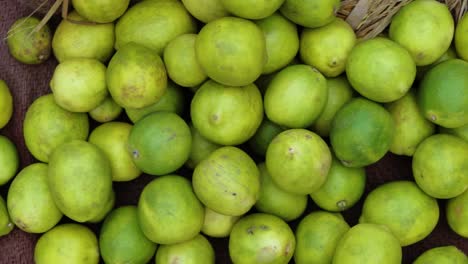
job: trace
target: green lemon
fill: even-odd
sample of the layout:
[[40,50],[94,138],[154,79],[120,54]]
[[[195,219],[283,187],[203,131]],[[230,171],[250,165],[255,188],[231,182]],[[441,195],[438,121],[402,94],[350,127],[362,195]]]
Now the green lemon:
[[213,237],[219,238],[224,237],[228,237],[232,230],[233,226],[241,216],[235,216],[225,215],[217,212],[205,206],[205,213],[204,222],[202,227],[201,232],[208,236]]
[[260,172],[260,190],[259,197],[254,207],[260,212],[276,215],[286,221],[291,221],[297,219],[303,214],[307,206],[307,202],[308,198],[307,195],[290,193],[279,188],[273,181],[264,163],[262,163],[257,166]]
[[184,120],[174,113],[162,111],[149,114],[135,124],[131,130],[128,139],[128,146],[127,150],[131,156],[137,168],[148,174],[155,175],[162,175],[172,173],[181,167],[188,160],[191,148],[192,140],[190,129]]
[[468,225],[466,219],[468,219],[468,191],[465,192],[455,197],[448,200],[446,204],[446,214],[447,222],[449,226],[454,232],[463,237],[468,238]]
[[352,167],[363,167],[374,163],[381,159],[387,152],[391,145],[394,134],[395,126],[392,118],[389,112],[383,107],[377,103],[360,97],[353,99],[343,106],[336,114],[333,120],[330,132],[330,139],[332,148],[336,156],[345,166]]
[[204,23],[208,23],[219,18],[229,15],[229,13],[223,5],[221,0],[181,0],[187,10],[191,13],[190,14],[198,20]]
[[426,138],[435,133],[435,125],[425,118],[420,111],[416,101],[416,97],[412,91],[410,91],[401,98],[385,105],[385,107],[392,117],[395,125],[395,130],[393,140],[390,148],[390,152],[399,155],[412,156],[414,153],[418,144]]
[[91,21],[101,23],[108,23],[112,22],[124,14],[128,7],[131,0],[90,0],[71,0],[72,4],[76,11],[81,15]]
[[334,264],[353,264],[370,263],[393,264],[400,264],[402,261],[402,249],[398,240],[392,233],[383,226],[375,224],[361,223],[350,228],[341,238],[336,247],[332,262]]
[[97,107],[93,109],[88,112],[90,117],[96,121],[102,123],[109,122],[113,120],[117,119],[122,112],[123,108],[114,101],[111,96],[107,96]]
[[455,46],[458,56],[466,61],[468,61],[468,36],[467,38],[468,32],[468,15],[465,13],[459,20],[455,30],[454,42]]
[[262,97],[257,87],[253,83],[245,86],[235,87],[224,85],[216,82],[212,80],[208,80],[197,90],[191,102],[191,108],[190,113],[193,124],[202,136],[215,143],[223,145],[237,145],[245,142],[252,137],[260,125],[263,117],[263,106]]
[[86,113],[74,113],[66,110],[57,105],[52,94],[47,94],[36,98],[28,108],[23,123],[23,132],[26,145],[30,153],[38,160],[44,162],[48,162],[50,154],[58,146],[66,142],[76,139],[86,140],[89,132],[89,121]]
[[409,52],[400,45],[388,39],[381,37],[377,37],[372,39],[361,41],[354,47],[349,55],[346,65],[346,74],[350,83],[357,92],[371,100],[378,102],[390,102],[398,99],[407,93],[416,77],[416,66]]
[[140,229],[138,217],[137,207],[132,205],[119,207],[110,212],[103,222],[99,235],[99,244],[101,256],[106,263],[127,263],[144,264],[148,263],[155,253],[157,245],[148,239]]
[[110,194],[105,201],[105,203],[103,207],[102,207],[100,211],[96,216],[86,222],[93,224],[100,223],[101,223],[107,215],[111,212],[115,205],[116,195],[114,190],[111,190]]
[[172,264],[180,262],[190,264],[215,264],[215,252],[210,242],[203,236],[203,235],[199,234],[190,240],[175,244],[167,245],[161,245],[158,249],[156,253],[155,259],[155,263],[160,264]]
[[302,64],[298,64],[285,67],[273,77],[266,90],[264,97],[264,105],[266,116],[275,123],[290,128],[305,128],[313,124],[323,110],[326,104],[328,94],[326,80],[322,74],[314,68],[308,65]]
[[468,62],[460,59],[449,59],[437,65],[426,74],[420,84],[417,96],[418,101],[418,105],[422,113],[427,119],[436,124],[448,128],[456,128],[468,124]]
[[249,211],[254,205],[258,199],[260,188],[260,180],[259,171],[255,163],[249,155],[240,149],[232,146],[225,146],[214,151],[196,166],[192,176],[192,185],[197,196],[204,205],[217,212],[225,215],[238,216],[242,215]]
[[413,156],[412,163],[412,170],[414,178],[419,187],[430,196],[440,199],[447,199],[455,197],[461,194],[468,189],[468,163],[466,162],[468,158],[468,142],[453,135],[441,134],[437,134],[427,138],[419,144]]
[[108,158],[97,146],[82,140],[72,140],[57,147],[50,156],[48,172],[48,185],[54,201],[57,206],[64,215],[77,222],[85,222],[93,219],[100,214],[105,207],[112,191],[112,173]]
[[255,81],[260,75],[267,60],[266,43],[264,35],[261,29],[253,22],[249,20],[236,17],[223,17],[205,24],[199,32],[195,44],[195,51],[197,60],[203,70],[211,79],[222,84],[230,86],[245,86]]
[[155,103],[145,107],[139,108],[126,108],[125,111],[129,119],[134,123],[138,121],[148,114],[158,111],[166,111],[175,113],[181,116],[185,109],[185,104],[186,99],[181,87],[172,82],[173,81],[168,80],[167,86],[166,90],[159,100]]
[[266,167],[273,181],[277,186],[285,191],[297,194],[309,194],[315,192],[325,183],[331,164],[332,158],[330,150],[325,141],[318,135],[308,130],[302,129],[290,129],[282,132],[273,139],[268,147],[266,154]]
[[109,92],[115,102],[124,108],[140,108],[148,106],[157,102],[162,97],[166,90],[168,80],[166,70],[163,62],[160,56],[150,49],[134,42],[130,42],[119,49],[113,56],[108,65],[106,73],[106,81]]
[[297,242],[294,257],[295,263],[299,264],[308,263],[313,263],[322,264],[331,263],[338,242],[341,238],[350,228],[347,223],[340,214],[321,211],[314,211],[302,218],[298,225],[295,233]]
[[439,127],[439,132],[441,133],[445,133],[454,135],[463,139],[468,142],[468,124],[457,128],[449,128]]
[[299,25],[310,28],[316,28],[324,26],[332,22],[335,18],[335,14],[339,8],[341,1],[339,0],[326,0],[322,1],[308,0],[286,0],[280,8],[280,12],[286,17],[293,22]]
[[0,237],[8,235],[14,228],[15,226],[12,222],[9,216],[8,210],[6,205],[5,201],[1,195],[0,198]]
[[302,31],[300,39],[300,57],[305,63],[318,69],[325,77],[335,77],[343,73],[345,69],[347,59],[356,42],[356,36],[351,26],[341,18],[335,18],[332,22],[324,26],[317,28],[307,28]]
[[13,102],[13,98],[10,90],[5,81],[4,81],[0,79],[0,129],[6,126],[10,120],[13,114],[13,108],[14,110]]
[[50,82],[50,86],[56,102],[60,107],[72,112],[88,112],[99,106],[107,96],[108,92],[106,84],[106,66],[96,59],[90,59],[78,58],[76,59],[70,59],[61,63],[56,67]]
[[271,121],[266,117],[264,117],[259,127],[253,136],[249,139],[248,143],[251,150],[255,153],[261,156],[265,156],[268,147],[273,138],[284,130],[282,127],[276,124]]
[[131,155],[128,151],[128,139],[133,125],[123,122],[114,121],[105,123],[98,126],[90,133],[88,141],[99,147],[106,155],[110,162],[112,173],[112,181],[130,181],[140,176],[141,172],[134,163]]
[[186,165],[193,169],[203,160],[211,154],[215,150],[221,147],[221,145],[214,143],[202,136],[194,126],[190,123],[190,127],[192,138],[192,146],[190,152],[189,158],[186,163]]
[[331,124],[336,114],[341,107],[346,103],[351,100],[355,93],[344,75],[340,75],[342,76],[327,79],[327,89],[328,91],[327,100],[324,108],[320,114],[317,118],[312,126],[312,130],[324,138],[329,136]]
[[265,18],[254,21],[263,32],[265,36],[266,45],[267,61],[263,68],[262,74],[268,74],[279,70],[291,62],[296,55],[299,49],[299,38],[297,26],[279,13],[275,13]]
[[96,59],[104,63],[108,61],[114,52],[114,40],[115,42],[114,23],[108,23],[104,24],[98,23],[75,23],[71,21],[88,22],[75,11],[73,11],[68,14],[68,19],[63,19],[59,24],[53,35],[52,44],[52,49],[56,59],[60,62],[74,58],[85,58]]
[[439,209],[437,200],[427,195],[412,181],[395,181],[383,184],[372,190],[367,196],[364,201],[362,212],[359,221],[361,223],[371,223],[384,225],[390,229],[390,230],[400,242],[401,246],[407,246],[423,240],[433,231],[439,220]]
[[296,244],[296,240],[293,232],[286,222],[280,218],[273,215],[260,213],[255,213],[243,217],[234,225],[229,240],[229,256],[234,263],[252,264],[267,263],[287,263],[292,259]]
[[199,85],[208,77],[200,66],[196,58],[195,51],[195,41],[197,37],[197,34],[184,34],[176,37],[169,42],[164,50],[163,56],[166,69],[171,80],[180,85],[186,87],[191,87]]
[[180,243],[192,239],[200,233],[204,220],[204,208],[193,191],[190,181],[181,176],[175,175],[167,175],[156,178],[145,186],[140,196],[138,203],[138,213],[139,225],[145,236],[152,241],[159,244],[169,244]]
[[187,33],[196,33],[196,28],[195,19],[191,17],[188,11],[180,1],[163,0],[157,1],[142,1],[131,6],[118,20],[115,27],[115,37],[116,35],[115,46],[116,50],[120,50],[124,45],[130,42],[134,42],[151,49],[158,55],[162,55],[165,47],[171,40],[180,35]]
[[417,258],[412,264],[463,264],[468,263],[468,259],[465,253],[456,247],[452,245],[446,246],[434,247],[425,251],[420,255]]
[[20,160],[18,151],[14,142],[12,142],[7,136],[0,135],[0,163],[2,167],[0,174],[0,186],[5,184],[15,177],[17,171],[18,171],[20,164]]
[[9,187],[7,199],[7,205],[11,220],[17,227],[26,232],[31,233],[42,233],[47,231],[56,225],[61,219],[63,214],[55,204],[54,200],[48,185],[48,165],[43,163],[34,163],[23,168],[14,179]]
[[317,206],[325,210],[333,212],[343,211],[349,209],[357,203],[364,193],[366,181],[366,173],[364,168],[351,168],[345,166],[339,161],[334,156],[325,182],[318,190],[310,194],[310,196]]
[[100,255],[99,250],[98,241],[95,234],[87,227],[83,225],[74,223],[69,223],[56,226],[41,236],[36,243],[34,251],[34,261],[38,264],[62,263],[77,264],[98,264]]
[[270,16],[277,10],[278,10],[285,0],[220,0],[225,9],[230,13],[236,16],[241,17],[247,19],[262,19],[266,17]]

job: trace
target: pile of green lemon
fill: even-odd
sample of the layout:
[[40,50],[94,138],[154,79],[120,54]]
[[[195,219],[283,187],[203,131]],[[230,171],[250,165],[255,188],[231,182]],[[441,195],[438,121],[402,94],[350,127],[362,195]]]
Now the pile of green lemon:
[[[434,0],[415,0],[400,9],[385,32],[376,38],[359,40],[350,25],[334,14],[342,2],[337,0],[145,0],[130,4],[128,0],[71,0],[74,9],[52,32],[47,26],[36,28],[40,21],[33,17],[18,19],[9,30],[8,45],[11,55],[24,64],[39,64],[53,55],[58,62],[50,82],[50,93],[37,98],[28,106],[22,129],[26,146],[37,162],[21,168],[15,143],[0,135],[0,184],[9,184],[8,195],[0,200],[0,235],[7,235],[15,226],[26,232],[41,234],[35,247],[34,258],[37,263],[124,263],[215,263],[215,250],[206,237],[229,237],[229,257],[235,263],[327,263],[402,263],[402,248],[422,241],[433,231],[441,217],[445,217],[452,231],[468,239],[468,14],[456,23],[447,6]],[[365,196],[366,168],[382,159],[388,152],[412,157],[413,180],[389,181],[372,190]],[[113,182],[131,182],[143,174],[155,176],[144,188],[137,204],[117,207]],[[424,252],[414,263],[468,263],[467,255],[454,246],[447,245]],[[0,127],[4,127],[12,117],[13,99],[6,82],[0,83]],[[358,225],[350,226],[340,213],[356,205],[361,198],[363,202]],[[321,210],[306,213],[307,203],[315,203]],[[98,235],[90,230],[88,223],[101,223]],[[288,223],[294,220],[300,221],[294,229]],[[440,211],[438,202],[444,202],[445,213]],[[64,216],[73,222],[63,223]]]

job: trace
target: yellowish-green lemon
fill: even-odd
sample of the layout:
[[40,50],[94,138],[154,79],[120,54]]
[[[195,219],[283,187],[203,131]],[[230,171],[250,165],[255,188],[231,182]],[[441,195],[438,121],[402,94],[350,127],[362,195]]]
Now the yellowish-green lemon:
[[195,52],[197,60],[204,72],[213,80],[222,84],[230,86],[243,86],[248,85],[255,81],[260,75],[267,60],[266,44],[265,37],[262,31],[254,22],[242,18],[229,16],[220,18],[212,21],[204,25],[199,32],[195,44]]
[[305,195],[315,192],[325,183],[331,164],[332,159],[331,152],[325,141],[315,133],[305,129],[288,129],[277,135],[271,142],[267,149],[266,156],[266,167],[274,183],[280,188],[288,192]]
[[138,217],[137,207],[132,205],[119,207],[110,212],[102,224],[99,234],[99,244],[101,256],[106,263],[127,263],[144,264],[148,263],[155,253],[157,246],[156,244],[148,239],[140,229]]
[[0,135],[0,163],[2,167],[0,171],[0,186],[5,184],[9,182],[13,178],[14,178],[19,168],[20,164],[20,159],[18,151],[14,142],[10,139],[4,135]]
[[42,233],[47,231],[56,225],[61,219],[63,214],[55,204],[52,194],[48,185],[48,165],[44,163],[34,163],[22,169],[14,179],[9,187],[7,199],[7,205],[11,220],[17,227],[26,232],[31,233]]
[[390,102],[398,99],[405,95],[411,87],[416,76],[416,66],[410,54],[404,47],[389,39],[380,37],[370,39],[361,41],[350,51],[346,65],[346,75],[353,88],[363,96],[371,100],[378,102]]
[[340,161],[333,157],[330,169],[328,173],[326,182],[316,191],[310,194],[310,196],[315,203],[317,205],[321,208],[328,211],[335,212],[343,211],[349,209],[357,203],[364,193],[366,181],[366,173],[363,167],[352,168],[344,166]]
[[417,258],[412,264],[463,264],[468,263],[468,259],[465,253],[456,247],[457,246],[450,245],[446,246],[433,247],[425,251],[420,255]]
[[392,116],[395,126],[395,130],[393,140],[390,148],[390,152],[400,155],[412,156],[421,141],[435,133],[435,125],[425,118],[420,111],[416,101],[415,95],[413,91],[410,91],[401,98],[385,105],[385,107]]
[[79,264],[98,264],[100,258],[98,241],[96,235],[87,227],[83,225],[75,223],[67,223],[56,226],[41,236],[36,243],[34,251],[34,261],[38,264],[62,263]]
[[239,148],[230,146],[225,146],[214,151],[196,166],[192,176],[192,182],[193,188],[199,200],[207,207],[219,213],[234,216],[239,216],[244,214],[252,208],[258,199],[260,188],[260,180],[259,171],[255,163],[249,155]]
[[392,18],[389,28],[389,38],[401,45],[409,51],[413,59],[418,66],[428,65],[436,61],[449,47],[452,42],[454,34],[454,21],[447,5],[434,0],[416,0],[402,7]]
[[295,23],[304,27],[312,28],[316,28],[324,26],[327,24],[332,22],[335,18],[335,14],[339,8],[341,3],[341,0],[326,0],[322,1],[308,0],[286,0],[280,8],[280,12],[287,18]]
[[204,82],[207,76],[197,61],[195,53],[195,41],[197,37],[197,34],[183,34],[176,37],[169,42],[163,52],[163,58],[168,75],[175,83],[184,87],[190,87],[197,86]]
[[0,129],[6,126],[10,120],[13,114],[13,108],[14,110],[13,101],[13,97],[10,90],[5,81],[0,79]]
[[201,232],[206,235],[212,237],[228,237],[231,231],[233,226],[241,216],[235,216],[225,215],[212,210],[208,207],[205,207],[205,212],[204,223],[202,227]]
[[468,158],[468,142],[453,135],[445,134],[436,134],[427,138],[419,144],[413,156],[412,165],[413,177],[420,188],[429,195],[435,198],[442,199],[447,199],[455,197],[465,192],[468,188],[468,163],[466,162]]
[[314,211],[302,218],[297,227],[295,234],[297,242],[294,257],[295,263],[299,264],[312,263],[322,264],[331,263],[338,242],[341,238],[350,228],[348,224],[339,213],[332,213],[324,211]]
[[340,239],[336,247],[332,262],[334,264],[355,264],[370,263],[393,264],[400,264],[402,261],[402,249],[398,240],[387,228],[381,225],[374,224],[362,223],[351,227]]
[[59,24],[53,35],[52,42],[52,50],[56,59],[60,62],[74,58],[85,58],[96,59],[104,63],[108,61],[114,52],[115,33],[114,32],[114,23],[107,23],[103,24],[99,23],[74,23],[71,21],[85,22],[89,22],[78,14],[76,11],[72,11],[68,15],[69,20],[63,19]]
[[115,49],[118,50],[128,43],[134,42],[153,50],[156,55],[162,56],[165,47],[173,38],[186,33],[196,33],[196,25],[195,20],[180,1],[166,0],[160,0],[158,1],[141,1],[131,6],[119,19],[116,23],[115,30]]
[[65,110],[56,103],[52,94],[46,94],[35,99],[28,108],[23,123],[23,133],[25,142],[28,150],[38,160],[44,162],[48,162],[50,155],[55,148],[62,144],[70,141],[74,139],[86,140],[89,132],[89,121],[87,113],[76,113]]
[[234,263],[254,264],[271,263],[287,263],[292,259],[296,245],[296,240],[293,232],[290,227],[285,221],[278,217],[273,215],[260,213],[256,213],[245,216],[237,221],[232,230],[229,240],[229,256]]
[[260,172],[260,192],[259,197],[254,207],[260,212],[276,215],[286,221],[291,221],[300,217],[304,212],[307,206],[308,195],[298,194],[288,192],[282,189],[275,184],[266,168],[265,163],[262,163],[257,165]]
[[130,2],[130,0],[81,0],[71,0],[72,4],[76,11],[81,15],[86,18],[90,21],[101,23],[108,23],[112,22],[124,14],[128,7]]
[[418,242],[424,239],[433,231],[437,224],[439,219],[439,207],[436,199],[426,194],[413,181],[394,181],[380,185],[371,191],[365,198],[359,223],[371,223],[383,225],[389,228],[390,230],[400,242],[401,246],[407,246]]
[[72,112],[88,112],[99,106],[108,95],[108,91],[106,83],[106,66],[99,61],[94,59],[77,58],[64,61],[56,67],[50,82],[50,86],[56,103],[61,107]]
[[128,139],[133,126],[129,123],[117,121],[113,121],[102,124],[98,126],[90,133],[88,141],[101,149],[106,155],[110,162],[112,173],[112,181],[129,181],[135,179],[142,173],[133,162],[131,154],[128,151]]
[[265,113],[268,119],[279,125],[291,128],[305,128],[313,124],[323,110],[326,104],[328,94],[326,80],[320,72],[311,66],[303,64],[298,64],[285,67],[275,75],[269,84],[264,95],[264,103]]
[[459,20],[455,30],[454,42],[455,46],[458,56],[466,61],[468,61],[468,29],[468,14],[465,13],[460,20]]
[[173,264],[178,262],[182,263],[193,264],[215,264],[215,252],[210,242],[203,236],[203,235],[199,234],[191,239],[183,242],[174,244],[166,245],[161,245],[156,252],[155,261],[156,264]]
[[156,178],[145,186],[140,196],[138,203],[138,219],[140,227],[146,237],[155,243],[162,244],[169,244],[180,243],[192,239],[200,233],[204,220],[204,207],[193,191],[190,181],[182,176],[172,174]]
[[27,16],[16,20],[11,26],[7,34],[6,42],[7,42],[9,53],[17,60],[26,64],[39,64],[47,60],[51,54],[51,48],[52,36],[50,28],[47,24],[43,25],[38,31],[33,31],[41,22],[39,18]]
[[464,238],[468,238],[468,221],[467,223],[468,215],[468,191],[465,192],[455,197],[448,200],[446,204],[446,212],[447,222],[450,228],[456,233]]
[[356,42],[356,35],[350,25],[341,18],[335,18],[332,22],[324,26],[317,28],[306,28],[302,31],[300,39],[300,57],[305,63],[318,69],[325,77],[336,77],[344,72],[347,60],[350,53]]
[[262,74],[268,74],[281,69],[294,59],[299,49],[299,38],[297,26],[293,23],[277,12],[263,19],[255,20],[255,22],[263,32],[265,36],[266,45],[267,61],[263,68]]
[[324,138],[329,136],[331,124],[336,114],[344,104],[351,100],[354,95],[354,91],[344,75],[341,76],[333,78],[327,78],[327,86],[328,94],[326,103],[324,108],[320,114],[317,118],[312,126],[312,130]]

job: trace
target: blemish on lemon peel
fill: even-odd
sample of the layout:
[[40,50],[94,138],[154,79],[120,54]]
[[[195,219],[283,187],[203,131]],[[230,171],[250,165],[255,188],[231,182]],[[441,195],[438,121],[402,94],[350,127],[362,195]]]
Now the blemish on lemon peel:
[[137,150],[133,150],[132,153],[133,158],[138,159],[139,157],[139,151]]
[[336,203],[337,207],[341,210],[345,210],[347,208],[347,204],[348,204],[346,200],[341,200]]

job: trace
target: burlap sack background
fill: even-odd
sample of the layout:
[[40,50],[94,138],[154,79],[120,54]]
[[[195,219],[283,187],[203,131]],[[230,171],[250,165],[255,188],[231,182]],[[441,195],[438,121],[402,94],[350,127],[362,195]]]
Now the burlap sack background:
[[[32,66],[19,63],[10,56],[4,39],[8,29],[15,20],[29,14],[33,9],[29,6],[22,5],[20,0],[0,0],[0,37],[2,41],[0,45],[0,78],[5,80],[9,86],[14,96],[14,116],[8,125],[0,131],[0,133],[12,139],[18,148],[21,160],[21,168],[36,161],[27,151],[24,143],[22,131],[22,124],[26,110],[33,100],[39,96],[50,92],[48,84],[57,63],[55,59],[51,58],[44,64]],[[454,245],[468,254],[468,239],[464,239],[457,235],[448,228],[445,218],[444,209],[444,202],[440,201],[440,220],[435,230],[424,240],[414,245],[403,248],[403,263],[410,263],[425,250],[437,246]],[[19,264],[34,263],[33,259],[34,247],[39,235],[35,234],[28,234],[16,228],[8,235],[0,238],[0,263]],[[376,164],[367,168],[367,182],[366,193],[384,182],[401,179],[412,180],[411,169],[411,159],[388,154]],[[153,178],[150,176],[145,175],[129,183],[119,183],[114,185],[117,195],[116,206],[130,204],[136,205],[140,193],[145,184]],[[227,239],[210,239],[216,251],[217,263],[230,263],[227,248]],[[356,225],[363,199],[357,205],[343,214],[350,225]],[[53,30],[60,21],[60,17],[54,17],[49,25]],[[8,185],[0,187],[0,194],[6,198]],[[100,225],[88,225],[98,234]],[[317,209],[309,199],[309,211]],[[290,223],[294,231],[298,221]],[[61,222],[68,222],[65,217]],[[125,115],[120,118],[125,119]]]

